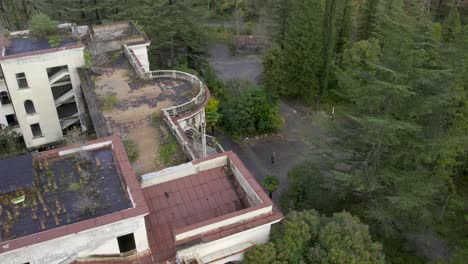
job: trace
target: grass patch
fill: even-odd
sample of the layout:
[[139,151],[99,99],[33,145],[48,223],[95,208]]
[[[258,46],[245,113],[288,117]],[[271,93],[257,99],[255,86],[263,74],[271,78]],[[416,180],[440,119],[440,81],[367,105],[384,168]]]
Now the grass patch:
[[161,145],[160,148],[159,152],[160,160],[165,167],[169,167],[174,166],[180,164],[179,153],[179,147],[173,135],[169,133],[167,142]]
[[75,192],[81,190],[82,186],[80,183],[76,182],[72,183],[69,185],[67,190],[73,192]]
[[153,113],[151,119],[151,125],[155,128],[159,128],[162,122],[162,118],[163,114],[162,111],[157,111]]
[[123,142],[129,159],[129,161],[133,163],[134,162],[138,159],[139,155],[138,145],[130,138],[131,137],[126,136],[123,138]]
[[102,98],[102,103],[101,107],[102,111],[110,111],[114,109],[116,105],[117,101],[115,94],[109,93]]

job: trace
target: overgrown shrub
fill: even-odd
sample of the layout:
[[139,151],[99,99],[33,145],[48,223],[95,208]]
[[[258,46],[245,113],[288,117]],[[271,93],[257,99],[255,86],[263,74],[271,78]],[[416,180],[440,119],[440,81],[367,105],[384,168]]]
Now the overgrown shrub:
[[34,15],[33,15],[31,19],[30,32],[35,35],[40,36],[44,36],[57,32],[58,30],[57,25],[58,27],[58,22],[52,20],[46,15],[42,13],[38,13]]
[[123,141],[128,157],[130,162],[134,162],[138,159],[139,155],[139,153],[138,146],[134,140],[127,136],[124,136]]
[[90,69],[93,65],[93,60],[91,55],[89,51],[87,50],[84,51],[85,68],[86,69]]
[[115,95],[110,93],[106,95],[102,99],[102,103],[101,107],[103,111],[110,111],[114,109],[117,102],[117,99]]
[[59,47],[62,40],[60,35],[58,34],[55,34],[51,35],[47,37],[49,44],[51,48],[55,48]]
[[273,132],[280,128],[283,121],[280,115],[278,101],[268,96],[262,88],[258,87],[252,87],[240,93],[240,96],[232,97],[225,101],[221,111],[222,117],[222,123],[227,133],[228,133],[235,137],[259,134],[265,134]]

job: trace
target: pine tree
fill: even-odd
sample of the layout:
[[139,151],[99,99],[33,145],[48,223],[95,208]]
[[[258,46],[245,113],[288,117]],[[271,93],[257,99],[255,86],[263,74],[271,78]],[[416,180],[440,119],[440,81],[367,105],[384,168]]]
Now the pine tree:
[[288,70],[284,72],[285,77],[284,84],[286,88],[287,95],[294,98],[300,98],[305,101],[312,102],[319,92],[319,81],[320,71],[323,64],[322,49],[323,51],[323,42],[322,31],[324,7],[321,0],[303,0],[299,1],[291,1],[288,13],[288,18],[285,33],[283,54],[284,62],[283,67]]
[[326,0],[326,6],[324,16],[322,31],[323,39],[323,47],[322,51],[323,57],[323,65],[321,69],[320,84],[317,99],[317,108],[320,104],[320,98],[327,89],[330,72],[331,65],[334,57],[335,52],[336,38],[336,18],[337,0]]

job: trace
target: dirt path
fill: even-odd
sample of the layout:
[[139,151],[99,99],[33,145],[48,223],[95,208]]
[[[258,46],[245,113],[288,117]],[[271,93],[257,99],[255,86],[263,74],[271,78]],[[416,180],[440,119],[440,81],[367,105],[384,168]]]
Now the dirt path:
[[[275,175],[280,179],[281,185],[280,189],[274,196],[274,200],[277,202],[281,192],[287,189],[287,174],[292,168],[307,158],[312,158],[321,159],[321,155],[317,149],[316,144],[328,139],[325,132],[318,121],[320,116],[313,114],[304,108],[295,106],[293,103],[281,102],[280,106],[281,114],[284,119],[285,123],[281,130],[277,134],[235,141],[228,137],[222,135],[218,132],[218,137],[223,147],[227,150],[232,150],[237,153],[247,167],[253,174],[256,179],[260,182],[268,175]],[[231,80],[235,79],[244,80],[249,80],[258,84],[262,73],[261,57],[257,55],[253,56],[240,56],[232,57],[227,46],[219,44],[214,46],[210,50],[210,62],[220,76],[224,80]],[[272,152],[276,153],[275,163],[271,164],[271,157]]]

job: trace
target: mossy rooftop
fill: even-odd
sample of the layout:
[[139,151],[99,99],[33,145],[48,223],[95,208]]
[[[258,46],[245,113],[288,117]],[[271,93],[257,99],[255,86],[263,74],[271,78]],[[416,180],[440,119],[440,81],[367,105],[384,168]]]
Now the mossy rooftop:
[[[0,194],[0,242],[9,240],[97,217],[126,209],[132,207],[125,186],[115,162],[112,150],[107,148],[83,151],[55,158],[34,157],[32,163],[33,184],[24,188],[17,188],[12,192]],[[11,177],[2,173],[0,177],[0,182],[4,181],[1,177]],[[3,172],[9,168],[0,168]],[[25,167],[32,165],[25,163]]]
[[14,35],[10,35],[6,38],[3,38],[2,45],[4,48],[4,52],[3,56],[7,56],[46,50],[54,48],[61,48],[78,44],[79,42],[72,37],[71,31],[68,27],[68,29],[60,29],[56,33],[49,36],[40,37],[30,34],[26,31],[18,33]]

